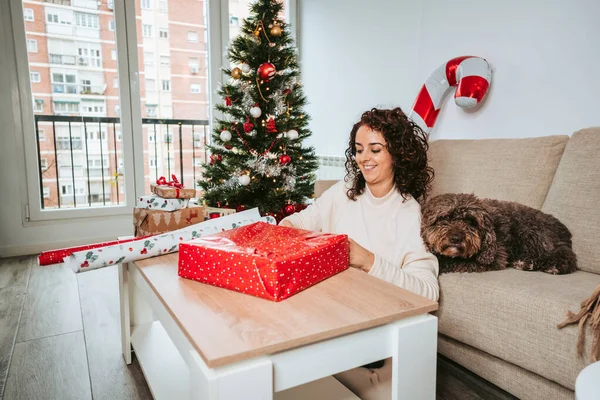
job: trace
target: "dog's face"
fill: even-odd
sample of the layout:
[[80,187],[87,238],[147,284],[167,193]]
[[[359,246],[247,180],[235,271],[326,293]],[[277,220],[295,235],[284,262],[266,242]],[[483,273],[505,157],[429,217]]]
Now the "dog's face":
[[426,246],[435,254],[453,258],[463,258],[468,259],[475,256],[484,257],[479,262],[488,263],[490,246],[495,244],[495,236],[491,219],[487,209],[476,196],[468,194],[444,194],[430,199],[423,208],[422,217],[421,234]]

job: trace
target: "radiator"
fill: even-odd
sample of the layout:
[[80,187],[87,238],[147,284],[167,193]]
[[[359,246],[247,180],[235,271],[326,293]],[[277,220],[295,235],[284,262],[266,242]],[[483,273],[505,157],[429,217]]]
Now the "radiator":
[[317,180],[339,180],[344,178],[345,174],[345,166],[346,158],[345,156],[329,155],[317,155],[319,163],[319,167],[317,171]]

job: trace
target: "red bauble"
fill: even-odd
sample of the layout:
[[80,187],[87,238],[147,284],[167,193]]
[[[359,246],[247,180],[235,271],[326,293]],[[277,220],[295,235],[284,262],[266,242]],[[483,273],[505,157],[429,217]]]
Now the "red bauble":
[[276,74],[276,70],[274,65],[268,62],[267,62],[260,65],[257,70],[257,75],[258,73],[259,78],[265,82],[269,82],[275,75]]
[[218,162],[222,161],[222,156],[219,154],[211,154],[210,159],[210,165],[212,165]]
[[244,131],[247,133],[251,132],[253,130],[254,126],[250,121],[249,116],[248,118],[247,116],[246,121],[243,125]]
[[267,124],[267,132],[270,133],[277,133],[277,129],[275,123],[274,118],[271,117],[268,121]]
[[295,210],[298,212],[303,210],[307,208],[307,205],[305,204],[299,203],[295,205]]
[[225,100],[226,106],[231,106],[232,104],[232,102],[229,96],[226,96]]
[[287,215],[293,214],[296,210],[295,206],[291,204],[289,204],[284,207],[285,213]]
[[284,154],[279,157],[279,164],[281,165],[285,165],[289,164],[292,160],[290,156],[286,154]]
[[224,147],[228,150],[230,150],[234,147],[228,144],[225,144]]

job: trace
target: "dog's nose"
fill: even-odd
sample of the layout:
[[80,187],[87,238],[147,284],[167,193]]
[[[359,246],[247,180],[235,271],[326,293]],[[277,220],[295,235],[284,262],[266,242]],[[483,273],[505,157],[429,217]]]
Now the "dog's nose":
[[463,238],[463,234],[458,232],[452,232],[449,236],[449,238],[450,242],[454,244],[458,244],[462,242]]

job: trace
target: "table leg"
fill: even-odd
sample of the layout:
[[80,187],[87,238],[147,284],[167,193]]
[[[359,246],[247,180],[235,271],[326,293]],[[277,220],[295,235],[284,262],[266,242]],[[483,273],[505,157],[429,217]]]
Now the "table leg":
[[437,351],[437,317],[427,315],[410,325],[397,329],[393,335],[392,376],[392,399],[429,399],[434,400],[436,396],[436,373]]
[[119,286],[120,308],[121,337],[122,349],[122,353],[125,361],[128,365],[132,363],[131,354],[132,350],[131,345],[130,307],[129,298],[128,263],[122,263],[118,265]]
[[237,400],[241,399],[250,400],[273,400],[273,366],[270,360],[264,359],[251,360],[216,369],[209,369],[196,351],[191,351],[190,379],[191,383],[191,398],[195,400]]

